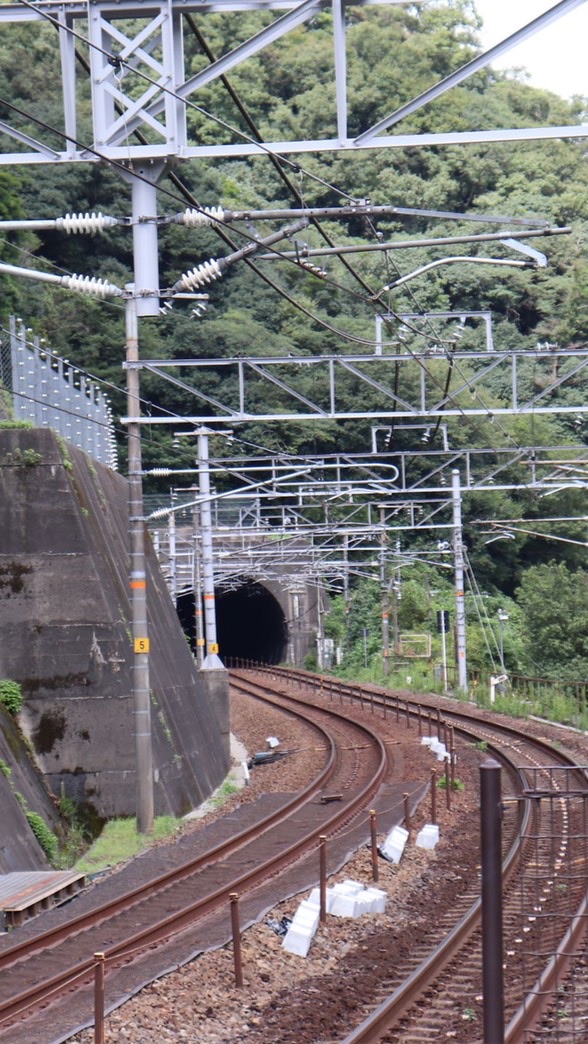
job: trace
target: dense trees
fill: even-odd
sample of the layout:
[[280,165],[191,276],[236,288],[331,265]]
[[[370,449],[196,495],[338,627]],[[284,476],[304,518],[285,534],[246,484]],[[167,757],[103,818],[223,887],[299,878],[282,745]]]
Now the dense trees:
[[[179,163],[161,183],[160,213],[175,214],[188,202],[237,208],[306,204],[333,205],[363,198],[400,207],[482,214],[538,215],[557,224],[571,224],[573,234],[547,241],[550,267],[537,271],[501,270],[470,264],[441,267],[384,295],[380,305],[392,313],[491,309],[497,347],[532,348],[540,341],[585,347],[588,318],[588,174],[582,141],[556,140],[304,155],[272,161],[267,157]],[[179,304],[167,318],[141,323],[142,356],[160,358],[312,355],[363,350],[362,340],[374,341],[374,306],[368,298],[396,277],[448,253],[444,247],[358,254],[345,263],[332,257],[324,262],[327,279],[319,279],[284,261],[242,263],[209,289],[211,302],[203,319],[191,320]],[[330,14],[326,11],[230,73],[242,109],[219,82],[202,89],[187,112],[193,142],[237,141],[240,134],[278,139],[334,137],[336,130]],[[441,0],[437,3],[347,8],[350,131],[361,132],[476,55],[478,18],[473,0]],[[18,312],[62,354],[114,387],[114,414],[124,413],[123,312],[118,303],[93,302],[0,275],[0,326],[5,327],[9,313]],[[581,123],[586,115],[587,99],[571,103],[486,69],[402,121],[402,133]],[[118,172],[102,164],[0,169],[0,217],[56,217],[71,211],[101,210],[122,217],[130,211],[128,186]],[[12,26],[0,43],[0,116],[33,136],[39,133],[38,119],[55,129],[49,140],[62,148],[60,101],[50,85],[60,79],[52,25]],[[22,265],[95,275],[122,285],[132,278],[131,231],[119,228],[91,239],[57,233],[11,233],[0,240],[0,259]],[[487,545],[479,528],[466,529],[466,542],[474,571],[490,597],[516,596],[526,621],[529,658],[548,671],[555,663],[545,659],[546,643],[532,639],[541,624],[532,606],[539,601],[534,563],[545,556],[545,543],[529,534]],[[450,446],[552,445],[586,439],[572,412],[553,420],[544,417],[504,418],[501,423],[456,417],[447,421]],[[399,215],[377,221],[325,222],[320,230],[311,225],[298,239],[316,248],[328,240],[349,244],[496,230],[493,224]],[[162,227],[160,237],[161,286],[171,286],[182,272],[207,259],[228,254],[253,234],[249,226],[189,232],[176,226]],[[369,424],[253,425],[239,433],[258,445],[314,452],[370,449]],[[271,13],[213,14],[186,25],[187,72],[194,73],[269,22]],[[507,496],[489,493],[464,503],[466,518],[529,517],[579,513],[565,493],[544,503],[524,491]],[[426,364],[442,392],[465,402],[475,365],[452,361],[448,352]],[[185,415],[194,407],[187,390],[146,377],[141,384],[147,408]],[[189,464],[190,449],[172,450],[170,434],[156,428],[145,441],[145,465]],[[417,355],[446,334],[445,327],[422,325],[420,334],[393,320],[386,335]],[[583,549],[559,542],[553,551],[563,584],[583,590]],[[524,393],[539,393],[550,374],[550,364],[520,363],[519,378]],[[588,658],[581,641],[570,636],[569,649],[562,640],[549,643],[572,669],[584,670]],[[417,364],[389,377],[399,395],[411,396],[421,380]],[[204,394],[232,394],[231,382],[220,369],[198,377]],[[88,79],[82,68],[79,141],[91,141]],[[585,400],[582,375],[560,387],[559,402],[570,409]],[[485,328],[470,320],[463,326],[461,348],[482,348]],[[486,402],[489,411],[509,397],[503,378],[497,375]],[[423,607],[407,596],[402,610],[408,627],[424,621]],[[478,244],[459,248],[473,254],[506,256],[503,246]],[[349,396],[371,408],[366,390],[349,386]],[[306,389],[309,396],[320,393],[309,372]],[[277,226],[262,223],[252,231],[263,236]],[[0,135],[0,148],[7,152],[14,144]],[[19,107],[19,117],[1,99]],[[409,444],[404,434],[395,445]]]

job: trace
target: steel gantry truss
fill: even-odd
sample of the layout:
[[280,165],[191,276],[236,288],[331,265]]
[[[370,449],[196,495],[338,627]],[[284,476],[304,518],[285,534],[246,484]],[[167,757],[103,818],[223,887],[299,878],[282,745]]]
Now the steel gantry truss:
[[[429,449],[366,454],[294,455],[250,458],[211,458],[211,520],[215,537],[214,582],[220,589],[239,585],[247,575],[262,580],[277,580],[286,586],[303,582],[348,583],[350,574],[378,577],[374,570],[382,554],[381,536],[386,533],[385,561],[402,566],[424,558],[439,565],[439,542],[445,555],[455,529],[451,487],[456,471],[461,475],[460,494],[524,489],[537,495],[557,492],[564,488],[586,488],[588,477],[588,451],[584,445],[510,449]],[[174,549],[173,589],[190,587],[194,574],[194,513],[203,501],[196,490],[175,487],[170,496],[148,496],[146,522],[159,532],[157,545],[168,559],[172,538],[163,536],[169,520],[173,521],[174,545],[176,529],[184,535]],[[400,549],[408,532],[428,534],[437,548],[423,554]],[[178,479],[192,469],[168,470],[165,474]],[[164,468],[144,473],[163,477]]]
[[[473,352],[445,351],[441,358],[436,351],[413,353],[391,350],[389,355],[379,344],[377,352],[315,356],[253,357],[206,359],[143,360],[126,365],[153,373],[192,394],[201,411],[182,417],[184,423],[196,425],[216,421],[288,421],[370,419],[440,419],[457,416],[490,418],[501,415],[588,413],[588,403],[580,397],[566,406],[554,394],[568,383],[575,383],[588,364],[588,348],[565,349],[549,344],[532,349]],[[196,380],[205,373],[222,375],[226,395],[213,397],[200,390]],[[487,382],[490,377],[500,376],[504,391],[504,404],[488,406],[484,400],[494,401],[494,392]],[[152,416],[141,418],[141,424],[177,426],[178,417]],[[455,376],[450,389],[446,391],[439,367],[451,361]],[[369,412],[361,408],[362,392],[369,390],[375,406]],[[397,391],[392,377],[399,371],[402,394]],[[270,393],[274,407],[264,409]],[[123,424],[139,418],[123,417]]]
[[[389,113],[376,123],[350,131],[348,114],[354,104],[348,93],[345,3],[341,0],[119,0],[39,0],[35,1],[0,4],[0,23],[5,34],[12,23],[49,23],[55,27],[60,57],[62,106],[61,143],[56,143],[54,134],[23,130],[22,114],[8,105],[9,116],[0,122],[0,133],[19,151],[2,151],[0,163],[94,162],[104,158],[123,162],[172,158],[218,157],[334,151],[586,137],[588,125],[521,128],[499,128],[462,132],[415,134],[387,133],[409,116],[493,62],[499,56],[583,4],[587,0],[561,0],[544,13],[400,107],[390,98]],[[263,144],[225,127],[225,140],[214,145],[190,141],[185,107],[198,103],[198,92],[304,24],[312,32],[312,18],[330,11],[332,32],[332,137],[288,141],[267,139]],[[274,15],[270,23],[192,75],[186,75],[183,31],[186,18],[214,13],[246,14],[254,10]],[[93,142],[79,141],[80,103],[87,105],[86,75],[90,74]],[[380,3],[406,5],[410,0],[362,0],[362,6]],[[79,75],[80,53],[87,69],[85,78]],[[150,140],[139,142],[129,139],[137,131]]]

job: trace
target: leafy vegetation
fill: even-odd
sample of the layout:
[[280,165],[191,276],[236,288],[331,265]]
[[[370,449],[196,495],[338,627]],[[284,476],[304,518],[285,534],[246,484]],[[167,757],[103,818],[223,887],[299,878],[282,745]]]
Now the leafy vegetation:
[[21,687],[18,682],[3,678],[0,682],[0,702],[10,714],[15,715],[21,710],[23,700]]
[[[160,183],[160,213],[174,214],[188,203],[236,208],[334,206],[361,198],[438,215],[417,213],[310,225],[302,237],[310,249],[324,245],[326,237],[346,246],[496,231],[483,214],[534,215],[574,232],[548,240],[548,268],[499,270],[473,263],[440,267],[383,295],[377,308],[386,312],[385,339],[420,357],[414,365],[375,370],[401,400],[417,399],[424,365],[433,388],[456,404],[457,415],[446,419],[449,446],[499,449],[588,443],[588,424],[573,411],[584,404],[583,372],[573,373],[575,361],[538,360],[532,353],[538,342],[585,348],[588,323],[588,172],[582,140],[558,139],[308,154],[300,161],[262,157],[180,162]],[[496,667],[500,642],[508,672],[571,681],[588,677],[588,585],[586,580],[583,491],[565,488],[545,501],[531,488],[502,492],[489,489],[463,498],[466,551],[481,594],[467,596],[468,659],[471,669],[486,673]],[[447,249],[422,246],[328,258],[325,279],[284,261],[241,263],[208,289],[210,298],[205,316],[192,321],[180,302],[165,318],[140,322],[141,353],[143,358],[224,360],[241,356],[305,357],[364,351],[374,341],[374,295],[400,275],[447,255]],[[457,69],[479,52],[477,12],[473,0],[440,0],[436,4],[346,7],[350,133],[359,132]],[[233,71],[230,78],[262,139],[329,138],[337,134],[330,13],[325,10]],[[0,327],[6,327],[10,312],[19,314],[61,354],[109,385],[114,416],[127,412],[122,372],[124,320],[120,304],[81,298],[48,285],[31,289],[5,274],[0,277]],[[402,120],[403,133],[581,124],[586,119],[587,99],[568,101],[487,68]],[[126,217],[130,211],[128,184],[105,164],[0,169],[0,217],[42,218],[95,210]],[[517,368],[521,401],[539,398],[551,380],[568,375],[557,390],[561,415],[494,416],[509,400],[510,390],[499,370],[489,378],[479,417],[458,416],[485,361],[457,359],[444,327],[402,323],[400,314],[492,311],[494,345],[529,352]],[[61,79],[52,25],[14,24],[0,43],[0,93],[22,109],[21,133],[37,136],[36,115],[50,126],[61,125],[59,97],[49,87]],[[46,231],[13,233],[0,244],[0,258],[15,263],[89,274],[123,285],[132,279],[133,263],[130,230],[118,227],[92,240]],[[343,672],[367,679],[381,672],[381,596],[377,582],[356,578],[347,601],[335,586],[326,629],[341,651]],[[369,451],[371,421],[319,421],[306,424],[251,422],[236,431],[235,453]],[[436,664],[442,654],[434,620],[438,611],[452,609],[455,594],[444,570],[419,564],[404,570],[394,617],[400,639],[408,632],[430,635]],[[211,257],[222,257],[250,239],[249,226],[213,227],[192,232],[173,224],[160,227],[161,286],[172,286],[180,273]],[[253,130],[219,81],[201,88],[187,116],[192,141],[217,143]],[[196,33],[186,31],[187,76],[194,75],[236,45],[236,18],[228,14],[208,14],[201,22],[208,52]],[[186,373],[175,383],[143,372],[140,386],[146,412],[189,416],[195,406]],[[152,427],[143,442],[143,468],[191,468],[194,448],[162,427]],[[220,365],[198,373],[201,395],[235,404],[240,394],[235,376]],[[394,676],[406,686],[440,686],[428,663],[396,657]],[[489,543],[481,522],[498,518],[533,520],[515,539]],[[341,390],[342,404],[375,408],[370,390],[349,376]],[[469,318],[461,324],[460,348],[473,352],[484,346],[484,324]],[[300,395],[325,402],[325,381],[308,367],[299,386]],[[239,14],[239,39],[270,24],[271,13],[254,11]],[[81,72],[80,140],[90,141],[89,82]],[[263,389],[264,412],[286,410],[278,382]],[[466,247],[473,257],[504,256],[505,248],[479,242]],[[415,433],[396,426],[392,449],[415,448]],[[573,519],[558,534],[569,540],[548,541],[550,516]],[[425,536],[402,529],[403,549],[424,550]],[[416,456],[412,464],[415,489],[430,465]],[[168,477],[152,478],[147,491],[168,490]],[[277,226],[261,221],[255,231],[263,237]],[[508,623],[499,634],[497,609],[507,613]],[[440,430],[433,428],[431,448],[440,448]],[[124,470],[126,444],[122,432],[119,457]],[[462,213],[464,220],[450,221],[442,212]],[[62,148],[58,133],[45,139]]]
[[39,814],[28,810],[25,814],[27,820],[34,834],[46,855],[51,863],[55,863],[58,853],[58,841],[56,837]]
[[182,829],[179,821],[170,816],[155,817],[152,835],[138,834],[135,819],[112,819],[105,825],[100,836],[76,864],[76,870],[87,873],[96,873],[130,859],[157,841],[168,838]]

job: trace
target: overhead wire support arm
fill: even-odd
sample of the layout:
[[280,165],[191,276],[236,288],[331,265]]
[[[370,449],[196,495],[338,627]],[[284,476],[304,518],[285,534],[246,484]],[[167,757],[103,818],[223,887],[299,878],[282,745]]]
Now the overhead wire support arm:
[[444,220],[470,221],[494,224],[509,224],[526,227],[538,226],[549,227],[549,219],[516,217],[500,215],[407,208],[390,205],[375,205],[366,200],[337,207],[309,207],[262,209],[238,210],[224,209],[222,205],[217,207],[189,208],[165,220],[190,227],[210,226],[216,223],[230,224],[237,221],[294,219],[299,217],[316,218],[335,218],[342,219],[359,216],[380,217],[390,216],[429,217]]
[[409,240],[394,240],[385,242],[358,244],[330,247],[309,248],[301,245],[298,250],[259,255],[258,260],[287,259],[305,257],[348,254],[352,253],[408,249],[443,246],[448,246],[456,243],[499,242],[514,249],[521,249],[521,245],[515,246],[518,240],[536,237],[570,234],[573,229],[569,226],[532,229],[518,233],[516,240],[504,232],[442,237],[417,238]]
[[526,261],[468,256],[453,256],[433,261],[389,283],[370,299],[376,302],[385,293],[436,267],[448,264],[459,263],[466,263],[489,264],[532,269],[539,267],[535,261]]
[[171,289],[171,296],[186,290],[193,290],[222,277],[231,266],[257,252],[260,248],[269,246],[293,235],[307,227],[307,220],[303,219],[266,237],[252,241],[233,253],[218,259],[212,259],[197,266],[181,276]]
[[124,296],[124,291],[115,285],[96,277],[84,276],[75,274],[60,276],[50,273],[28,269],[2,262],[0,266],[0,273],[18,276],[42,282],[49,283],[97,297],[104,298],[108,296],[114,296],[119,297]]
[[44,219],[0,220],[0,231],[12,231],[31,230],[46,231],[53,230],[64,231],[69,234],[78,234],[82,233],[92,234],[106,230],[122,224],[129,224],[131,219],[119,218],[94,212],[78,213],[67,214],[63,217]]

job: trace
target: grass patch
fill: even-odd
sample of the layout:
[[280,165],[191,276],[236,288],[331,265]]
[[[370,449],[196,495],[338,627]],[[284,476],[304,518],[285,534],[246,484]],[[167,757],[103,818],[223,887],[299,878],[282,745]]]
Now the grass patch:
[[227,778],[214,794],[210,800],[210,803],[213,808],[221,807],[231,796],[239,790],[238,785],[229,778]]
[[126,861],[148,848],[155,842],[171,837],[181,831],[182,825],[180,821],[171,816],[155,817],[153,833],[149,835],[138,834],[135,818],[113,819],[105,825],[99,837],[77,863],[75,869],[83,873],[95,873]]

